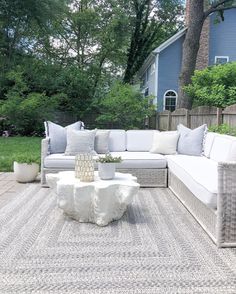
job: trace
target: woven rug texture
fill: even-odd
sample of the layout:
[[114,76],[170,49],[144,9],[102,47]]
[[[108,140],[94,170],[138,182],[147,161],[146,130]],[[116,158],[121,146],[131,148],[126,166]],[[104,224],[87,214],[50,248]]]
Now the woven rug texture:
[[12,197],[0,199],[0,293],[68,293],[101,294],[160,293],[187,294],[208,293],[213,294],[236,293],[236,249],[219,249],[213,243],[194,219],[175,197],[169,189],[141,189],[139,193],[122,218],[105,227],[99,227],[94,224],[80,223],[67,217],[56,205],[56,195],[48,188],[42,188],[38,185],[30,184],[24,191]]

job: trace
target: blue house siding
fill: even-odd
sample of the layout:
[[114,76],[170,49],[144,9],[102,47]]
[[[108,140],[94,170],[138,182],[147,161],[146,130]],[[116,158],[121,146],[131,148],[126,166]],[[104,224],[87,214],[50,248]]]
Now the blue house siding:
[[183,36],[177,40],[169,46],[159,53],[158,72],[158,88],[157,95],[158,111],[162,111],[164,102],[163,99],[164,95],[167,90],[174,90],[178,93],[178,80],[181,67],[182,55],[182,45],[184,40],[184,36]]
[[229,56],[229,61],[236,61],[236,9],[232,9],[224,12],[225,20],[218,23],[214,23],[215,15],[211,15],[210,20],[210,27],[209,48],[209,65],[213,65],[215,62],[215,56]]
[[[142,91],[148,91],[149,94],[154,94],[157,98],[158,111],[162,111],[164,107],[164,94],[169,90],[173,90],[178,93],[178,81],[181,68],[182,56],[182,47],[186,31],[186,27],[184,30],[180,31],[158,47],[152,52],[152,55],[156,55],[156,69],[155,67],[150,71],[150,66],[154,61],[154,56],[150,56],[149,58],[143,66],[142,73],[143,76],[148,77],[144,81]],[[236,61],[236,9],[232,9],[224,11],[225,20],[215,24],[216,15],[212,14],[210,17],[209,40],[209,65],[215,64],[215,56],[221,56],[228,57],[230,62],[232,61]],[[148,74],[149,71],[153,74]]]

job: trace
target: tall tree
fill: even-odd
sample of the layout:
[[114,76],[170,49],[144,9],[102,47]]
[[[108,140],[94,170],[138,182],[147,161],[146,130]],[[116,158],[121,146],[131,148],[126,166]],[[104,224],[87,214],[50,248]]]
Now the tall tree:
[[61,10],[65,0],[44,0],[40,1],[30,0],[0,0],[0,54],[7,65],[12,63],[18,54],[28,54],[34,47],[37,42],[37,38],[39,35],[44,36],[49,30],[53,18],[57,18]]
[[128,43],[129,33],[127,29],[128,17],[125,13],[125,0],[72,0],[69,6],[65,17],[58,20],[55,25],[55,31],[57,32],[51,40],[51,44],[56,44],[56,46],[52,46],[51,50],[57,60],[65,65],[71,63],[77,66],[79,70],[89,72],[91,76],[91,83],[95,89],[102,75],[108,72],[117,75],[122,71],[126,60],[125,51]]
[[130,43],[127,49],[127,62],[123,82],[129,83],[140,68],[145,60],[152,50],[176,31],[182,23],[180,17],[182,14],[182,1],[176,0],[136,0],[130,0],[130,8],[129,12],[131,16],[130,19]]
[[184,91],[184,87],[191,83],[191,78],[194,72],[196,64],[197,56],[200,44],[200,38],[203,25],[205,20],[210,14],[214,12],[218,12],[223,21],[223,12],[228,9],[236,8],[236,1],[228,0],[220,0],[208,1],[208,5],[204,5],[206,0],[190,0],[189,15],[190,20],[187,31],[184,43],[183,44],[183,51],[182,64],[181,71],[179,79],[179,91],[178,108],[184,108],[191,109],[192,103],[191,97],[187,95]]

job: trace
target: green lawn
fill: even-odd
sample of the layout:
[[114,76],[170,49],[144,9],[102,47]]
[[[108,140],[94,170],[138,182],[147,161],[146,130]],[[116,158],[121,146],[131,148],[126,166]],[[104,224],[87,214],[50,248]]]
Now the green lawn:
[[41,142],[42,138],[36,137],[0,137],[0,172],[7,171],[13,171],[13,167],[14,157],[20,154],[28,155],[31,154],[40,156],[41,144]]

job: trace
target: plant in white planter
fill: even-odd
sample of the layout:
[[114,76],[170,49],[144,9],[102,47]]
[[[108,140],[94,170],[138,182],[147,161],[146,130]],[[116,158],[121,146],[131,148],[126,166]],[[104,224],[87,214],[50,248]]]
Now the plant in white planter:
[[34,181],[38,174],[39,170],[40,157],[36,155],[30,154],[23,155],[20,154],[15,156],[15,160],[13,164],[13,168],[15,177],[18,182],[27,183],[25,182],[30,182]]
[[98,174],[100,178],[104,180],[108,180],[114,178],[115,174],[116,163],[120,163],[122,160],[122,158],[120,157],[112,157],[112,155],[108,154],[104,155],[106,156],[101,156],[97,159],[98,165]]

